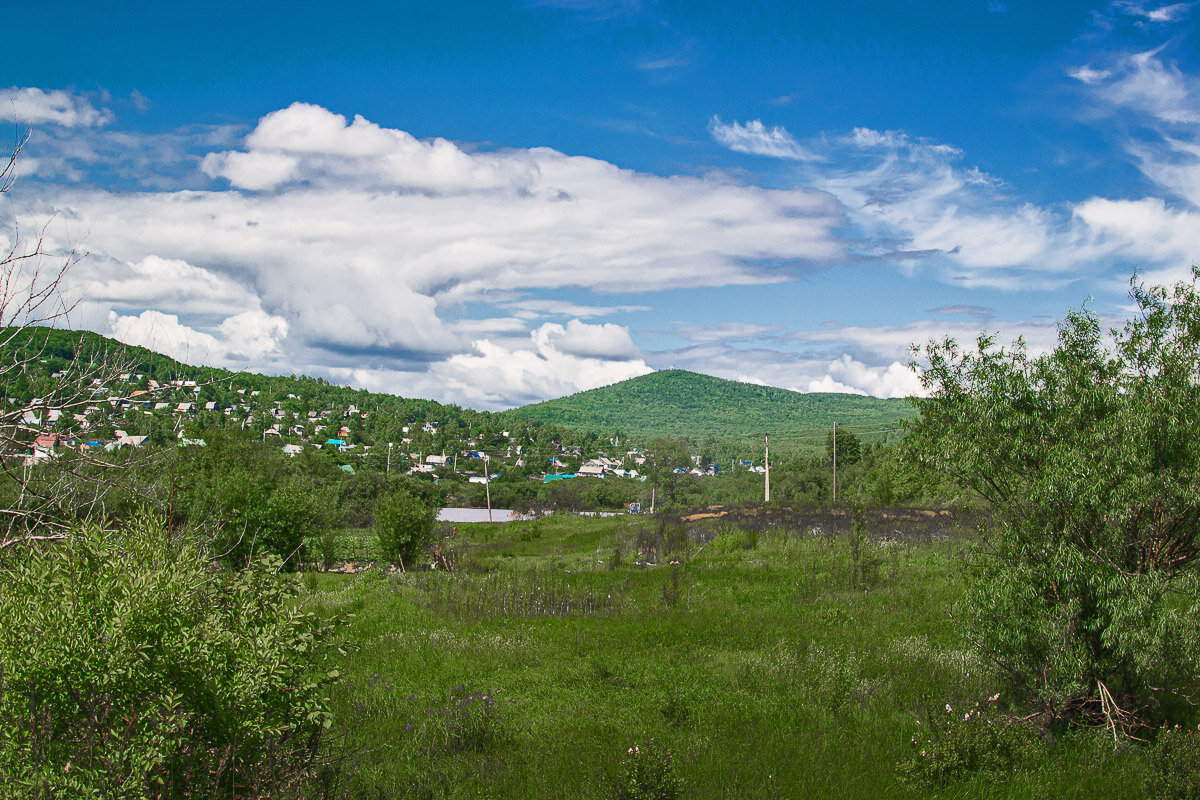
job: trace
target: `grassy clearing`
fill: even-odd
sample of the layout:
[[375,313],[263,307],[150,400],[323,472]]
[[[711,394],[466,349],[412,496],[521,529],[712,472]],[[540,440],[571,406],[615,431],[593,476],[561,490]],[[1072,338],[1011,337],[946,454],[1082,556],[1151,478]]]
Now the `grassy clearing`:
[[[325,613],[354,613],[343,637],[352,648],[343,667],[348,677],[335,698],[338,725],[355,753],[347,778],[364,797],[540,797],[616,798],[629,780],[632,759],[663,759],[687,798],[928,797],[932,792],[903,784],[898,773],[931,723],[994,694],[994,685],[946,615],[961,590],[962,537],[881,539],[842,532],[769,528],[749,531],[715,519],[689,524],[615,518],[559,518],[502,526],[457,526],[457,573],[321,575],[305,602]],[[1102,738],[1083,732],[1032,749],[1013,776],[964,776],[934,790],[943,797],[1142,797],[1145,761],[1136,751],[1117,753]]]

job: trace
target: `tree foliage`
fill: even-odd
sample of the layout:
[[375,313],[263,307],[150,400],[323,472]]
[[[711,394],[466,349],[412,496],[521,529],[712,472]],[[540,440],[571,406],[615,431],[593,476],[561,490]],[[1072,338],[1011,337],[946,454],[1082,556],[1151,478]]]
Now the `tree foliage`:
[[1086,308],[1072,312],[1060,323],[1057,347],[1042,355],[1032,355],[1022,340],[1007,348],[997,347],[993,336],[982,333],[971,351],[949,340],[927,344],[922,381],[930,396],[915,402],[920,413],[903,446],[921,467],[946,474],[986,499],[994,513],[972,575],[962,621],[968,634],[1024,698],[1037,704],[1053,720],[1107,725],[1114,733],[1168,717],[1177,698],[1188,694],[1197,680],[1200,655],[1197,583],[1200,552],[1200,352],[1200,299],[1195,272],[1192,281],[1165,288],[1132,284],[1137,313],[1120,329],[1104,333],[1097,315]]
[[[862,444],[860,438],[851,431],[843,427],[838,427],[836,435],[836,463],[840,466],[847,466],[858,463],[862,457]],[[830,464],[834,463],[834,433],[831,429],[826,439],[826,457]]]
[[303,550],[305,537],[317,537],[332,524],[337,509],[332,476],[337,468],[313,454],[301,459],[290,459],[253,438],[232,433],[208,432],[205,447],[191,449],[175,460],[174,516],[197,534],[212,537],[232,564],[238,567],[252,562],[265,552],[282,557],[286,569],[294,569],[307,557]]
[[664,493],[664,505],[674,505],[679,494],[681,484],[688,479],[685,472],[694,466],[687,440],[680,438],[672,439],[663,437],[652,440],[646,452],[644,468],[649,478],[658,489]]
[[404,564],[413,565],[420,554],[430,544],[438,512],[438,505],[410,489],[400,486],[378,499],[375,510],[375,531],[378,538],[380,551],[389,558],[398,559]]

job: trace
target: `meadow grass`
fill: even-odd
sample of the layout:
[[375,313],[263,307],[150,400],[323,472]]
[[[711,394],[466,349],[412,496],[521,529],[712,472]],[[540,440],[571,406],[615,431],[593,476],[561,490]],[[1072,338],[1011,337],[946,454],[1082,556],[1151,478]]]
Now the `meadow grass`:
[[342,635],[349,648],[343,668],[347,677],[334,696],[337,726],[351,755],[345,777],[355,794],[372,797],[463,798],[626,798],[632,748],[664,758],[683,798],[888,797],[1139,797],[1145,777],[1144,757],[1084,730],[1032,748],[1011,776],[964,774],[935,787],[906,785],[899,774],[946,705],[961,711],[995,693],[996,685],[947,615],[962,589],[962,538],[920,541],[783,529],[750,532],[713,522],[675,528],[652,519],[553,517],[525,524],[457,527],[458,571],[320,576],[304,601],[324,614],[353,613]]

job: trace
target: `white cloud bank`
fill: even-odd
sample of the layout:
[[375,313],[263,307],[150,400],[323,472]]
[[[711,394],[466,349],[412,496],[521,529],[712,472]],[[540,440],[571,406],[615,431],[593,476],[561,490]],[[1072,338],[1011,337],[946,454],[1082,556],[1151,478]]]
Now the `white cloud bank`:
[[[75,286],[94,325],[130,342],[207,354],[210,363],[346,377],[381,389],[403,382],[405,391],[460,402],[468,398],[499,408],[623,379],[649,370],[627,327],[610,322],[586,323],[580,319],[604,315],[605,307],[560,300],[531,300],[529,294],[652,292],[671,288],[760,284],[787,280],[845,257],[845,248],[832,230],[844,221],[832,196],[807,189],[763,189],[718,173],[701,176],[657,176],[543,148],[470,152],[445,139],[422,140],[358,117],[349,120],[316,105],[297,103],[264,116],[236,149],[211,150],[198,161],[212,185],[203,189],[125,192],[59,187],[51,205],[30,204],[19,225],[53,217],[92,253]],[[474,320],[480,306],[515,309],[516,316]],[[646,307],[628,303],[610,310],[636,311]],[[565,323],[544,320],[570,313]]]

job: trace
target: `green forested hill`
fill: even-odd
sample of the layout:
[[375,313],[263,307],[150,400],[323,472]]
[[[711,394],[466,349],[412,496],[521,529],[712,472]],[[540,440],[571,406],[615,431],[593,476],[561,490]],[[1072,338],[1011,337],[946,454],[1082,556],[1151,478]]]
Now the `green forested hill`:
[[890,441],[899,437],[898,422],[914,413],[906,401],[835,393],[801,393],[777,388],[731,381],[681,370],[664,370],[604,387],[520,408],[508,413],[534,420],[573,428],[642,438],[662,436],[669,437],[745,439],[771,433],[773,443],[800,445],[802,450],[824,445],[825,437],[835,422],[854,431],[866,441]]
[[[400,441],[400,426],[428,421],[440,423],[438,448],[451,446],[449,440],[508,427],[542,426],[539,436],[564,435],[577,444],[617,435],[632,445],[645,445],[654,437],[684,437],[699,442],[721,440],[731,445],[770,434],[773,448],[811,452],[822,449],[835,421],[867,442],[890,442],[900,438],[899,421],[913,413],[906,401],[833,393],[806,394],[770,387],[736,382],[680,370],[667,370],[566,397],[499,413],[479,412],[451,405],[366,392],[303,376],[271,376],[189,365],[143,348],[127,346],[92,333],[31,327],[0,348],[5,364],[13,360],[12,350],[23,351],[32,368],[3,376],[3,395],[19,400],[47,394],[54,382],[49,375],[73,362],[81,366],[101,361],[120,363],[124,370],[142,374],[142,384],[152,378],[162,382],[184,379],[200,382],[196,402],[215,400],[222,407],[233,402],[263,408],[279,405],[299,417],[312,410],[354,405],[372,413],[355,433],[365,441]],[[198,426],[226,424],[228,418],[218,413],[211,420],[201,414],[193,418]],[[259,413],[255,427],[264,427],[275,420]],[[251,399],[249,389],[261,393]]]

